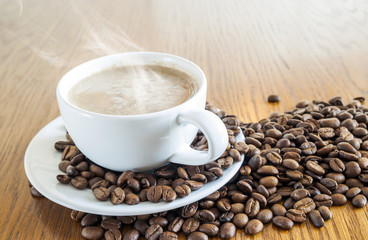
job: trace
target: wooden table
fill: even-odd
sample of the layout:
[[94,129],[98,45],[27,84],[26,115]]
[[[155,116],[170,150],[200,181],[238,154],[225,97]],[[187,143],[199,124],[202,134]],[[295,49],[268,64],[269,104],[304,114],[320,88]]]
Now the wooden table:
[[[259,0],[255,1],[229,0],[181,1],[177,0],[83,1],[20,1],[0,1],[0,185],[0,239],[81,239],[81,227],[70,219],[70,210],[45,199],[31,198],[23,164],[24,153],[33,136],[44,126],[59,115],[55,94],[56,83],[69,69],[87,60],[112,53],[143,50],[165,52],[181,56],[191,60],[199,65],[208,77],[208,100],[215,105],[237,115],[246,122],[257,121],[276,111],[280,112],[292,108],[298,100],[327,99],[340,94],[347,102],[356,96],[368,97],[368,3],[361,1],[294,1],[290,0],[276,1]],[[317,229],[309,223],[294,227],[291,231],[282,231],[269,224],[262,233],[249,237],[239,230],[236,239],[366,239],[368,234],[368,207],[356,210],[350,205],[332,208],[334,218],[321,229]],[[268,104],[266,98],[271,93],[279,94],[282,98],[281,104]]]

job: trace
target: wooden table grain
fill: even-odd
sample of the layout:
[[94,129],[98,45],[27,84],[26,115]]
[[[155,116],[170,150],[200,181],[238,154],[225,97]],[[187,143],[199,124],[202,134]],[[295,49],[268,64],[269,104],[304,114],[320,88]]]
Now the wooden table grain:
[[[318,99],[326,100],[338,94],[348,101],[357,96],[368,97],[368,1],[339,0],[333,1],[302,0],[298,1],[288,0],[273,1],[259,0],[213,0],[193,1],[168,0],[58,1],[43,0],[31,1],[15,1],[0,0],[0,7],[0,239],[81,239],[81,227],[70,219],[70,210],[45,199],[38,199],[31,197],[23,165],[25,151],[32,138],[40,129],[59,115],[55,94],[56,83],[69,69],[85,61],[108,54],[129,51],[154,51],[170,53],[184,57],[198,64],[204,71],[208,79],[208,100],[215,105],[237,115],[245,122],[257,121],[276,111],[280,112],[292,108],[296,101]],[[320,230],[308,223],[296,226],[290,231],[279,230],[270,224],[260,234],[249,236],[239,229],[235,239],[368,239],[368,208],[355,209],[349,204],[345,206],[332,208],[333,218]],[[269,104],[266,99],[270,93],[279,94],[283,100],[278,104]]]

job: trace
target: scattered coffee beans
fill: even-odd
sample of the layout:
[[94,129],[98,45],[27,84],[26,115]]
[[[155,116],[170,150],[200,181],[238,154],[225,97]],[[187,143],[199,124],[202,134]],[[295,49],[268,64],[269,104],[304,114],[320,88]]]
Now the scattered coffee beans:
[[[262,231],[263,225],[272,222],[276,226],[283,229],[291,229],[295,223],[304,223],[309,218],[313,225],[319,228],[324,226],[324,222],[332,218],[329,208],[346,204],[349,199],[354,207],[363,207],[367,204],[368,184],[368,110],[358,98],[345,106],[342,97],[334,97],[327,102],[318,100],[298,102],[295,108],[282,114],[274,113],[268,118],[255,123],[243,123],[234,116],[207,104],[206,108],[219,116],[227,127],[229,136],[229,147],[219,159],[203,166],[184,166],[168,165],[155,171],[151,174],[128,171],[117,173],[105,170],[86,160],[71,140],[55,143],[55,149],[63,152],[59,168],[66,175],[56,177],[62,184],[69,184],[68,178],[74,187],[82,189],[87,187],[96,192],[95,197],[104,200],[109,193],[111,203],[118,204],[129,201],[173,201],[176,197],[183,197],[200,188],[207,182],[222,176],[223,169],[228,167],[235,161],[239,161],[239,154],[244,154],[245,160],[238,174],[225,186],[201,200],[178,209],[165,212],[141,216],[121,217],[106,217],[72,211],[71,217],[83,225],[82,236],[88,239],[119,239],[116,229],[123,232],[122,239],[136,239],[140,236],[149,239],[177,239],[177,233],[183,232],[190,239],[207,239],[211,237],[232,238],[235,234],[236,228],[244,228],[247,234],[256,234]],[[191,147],[201,150],[207,147],[207,140],[199,132]],[[245,143],[236,143],[234,139],[239,130],[243,132],[246,138]],[[122,224],[134,227],[130,230],[121,229]],[[273,96],[274,101],[279,101],[279,96]]]

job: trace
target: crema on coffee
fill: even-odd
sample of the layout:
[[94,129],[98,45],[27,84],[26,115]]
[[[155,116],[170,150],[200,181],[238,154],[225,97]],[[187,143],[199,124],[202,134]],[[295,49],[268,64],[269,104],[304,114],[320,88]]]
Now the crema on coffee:
[[196,85],[194,79],[187,74],[181,71],[161,66],[147,65],[140,65],[138,66],[131,66],[113,67],[93,74],[81,80],[72,87],[68,94],[68,99],[72,104],[89,111],[98,113],[114,115],[133,115],[149,113],[160,111],[174,107],[184,102],[192,96],[196,90]]

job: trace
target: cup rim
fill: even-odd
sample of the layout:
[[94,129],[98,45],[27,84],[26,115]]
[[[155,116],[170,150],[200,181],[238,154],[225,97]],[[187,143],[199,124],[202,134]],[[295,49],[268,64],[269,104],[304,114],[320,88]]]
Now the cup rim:
[[[82,114],[89,115],[95,117],[116,119],[156,117],[162,115],[171,114],[169,113],[175,112],[189,104],[190,106],[194,100],[201,95],[200,93],[204,91],[206,92],[207,84],[207,80],[205,75],[202,69],[197,65],[191,61],[182,57],[166,53],[160,52],[152,52],[150,51],[146,52],[143,51],[139,52],[126,52],[109,55],[93,59],[78,65],[74,67],[64,74],[62,78],[58,82],[56,90],[57,100],[62,103],[73,109],[82,113]],[[125,58],[130,55],[135,56],[157,56],[161,59],[167,58],[173,61],[188,65],[192,68],[195,73],[199,75],[198,84],[198,90],[188,99],[184,102],[171,108],[155,112],[131,115],[117,115],[107,114],[89,111],[79,107],[73,104],[66,98],[66,94],[62,94],[61,89],[63,84],[71,77],[83,68],[89,65],[93,65],[99,62],[120,57]],[[117,64],[111,62],[110,66]]]

